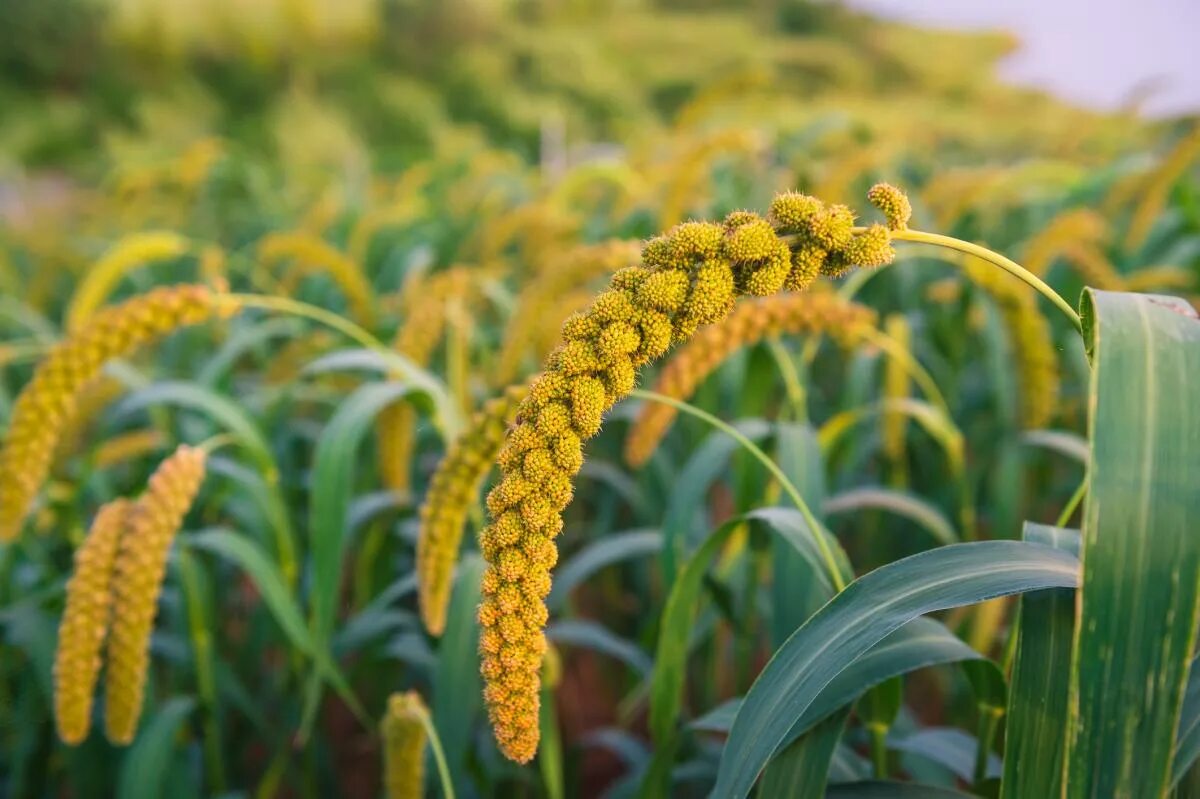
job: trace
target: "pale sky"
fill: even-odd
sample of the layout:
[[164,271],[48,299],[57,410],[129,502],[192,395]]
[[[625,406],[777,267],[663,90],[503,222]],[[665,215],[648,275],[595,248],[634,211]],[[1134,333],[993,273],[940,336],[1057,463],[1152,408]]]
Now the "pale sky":
[[1200,112],[1200,0],[845,0],[849,5],[889,17],[928,25],[958,28],[1002,28],[1017,34],[1023,48],[1004,65],[1001,73],[1014,82],[1041,87],[1083,105],[1105,109],[1116,108],[1136,89],[1153,83],[1155,89],[1143,109],[1156,115]]

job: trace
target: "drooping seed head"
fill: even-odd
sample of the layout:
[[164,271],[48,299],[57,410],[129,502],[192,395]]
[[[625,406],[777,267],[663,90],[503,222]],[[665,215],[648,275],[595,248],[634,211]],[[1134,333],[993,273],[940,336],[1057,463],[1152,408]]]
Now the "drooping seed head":
[[106,362],[130,354],[141,346],[183,327],[210,319],[223,310],[219,295],[200,284],[163,287],[92,314],[80,329],[55,346],[41,363],[16,400],[0,452],[0,542],[15,538],[48,472],[61,432],[75,414],[81,391],[96,377]]
[[424,752],[427,736],[422,714],[428,713],[418,693],[410,691],[405,693],[395,693],[389,697],[386,714],[380,724],[380,729],[383,740],[383,779],[386,796],[390,799],[419,799],[424,796]]
[[172,455],[162,462],[151,477],[146,490],[129,513],[127,530],[121,538],[113,573],[114,598],[111,633],[108,639],[106,685],[106,735],[112,743],[127,744],[133,740],[142,708],[149,661],[149,644],[165,573],[169,549],[199,489],[204,476],[206,456],[203,450],[182,444]]
[[123,499],[117,499],[103,506],[97,514],[87,536],[76,551],[74,572],[67,584],[66,603],[59,629],[54,668],[55,721],[60,739],[70,745],[77,745],[85,739],[90,729],[94,690],[100,670],[102,645],[110,624],[113,570],[119,541],[127,526],[133,503]]

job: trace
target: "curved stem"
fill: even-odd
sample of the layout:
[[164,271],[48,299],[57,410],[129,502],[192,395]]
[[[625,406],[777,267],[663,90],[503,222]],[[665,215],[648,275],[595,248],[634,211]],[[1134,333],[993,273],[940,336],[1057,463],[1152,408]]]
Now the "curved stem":
[[806,392],[799,374],[786,347],[776,338],[770,338],[767,343],[778,368],[785,387],[794,420],[801,423],[806,423],[808,419],[806,400]]
[[916,230],[894,230],[888,232],[892,240],[928,244],[954,250],[975,256],[996,266],[1011,274],[1034,288],[1051,302],[1066,316],[1081,335],[1083,331],[1081,319],[1077,313],[1062,296],[1038,277],[1014,261],[987,248],[949,236]]
[[916,382],[927,399],[948,417],[951,415],[948,404],[932,376],[912,355],[908,350],[892,337],[873,328],[864,328],[862,334],[865,340],[881,349],[891,358],[897,361],[912,380]]
[[211,455],[213,451],[223,446],[238,443],[239,439],[233,433],[221,433],[213,436],[196,445],[195,448],[203,450],[206,455]]
[[685,402],[651,391],[636,389],[630,395],[669,405],[680,411],[699,418],[733,438],[765,467],[778,482],[800,512],[813,534],[835,591],[840,593],[846,585],[835,557],[826,540],[823,528],[797,489],[780,467],[760,448],[735,428],[717,417]]
[[1055,527],[1062,528],[1067,524],[1087,492],[1088,484],[1088,475],[1085,474],[1079,485],[1058,518],[1055,523]]
[[279,296],[247,294],[229,294],[223,296],[226,300],[241,308],[258,308],[296,315],[317,321],[344,334],[366,348],[376,351],[391,354],[393,351],[370,333],[355,323],[340,315],[311,304]]
[[432,751],[439,776],[444,799],[455,799],[455,793],[452,780],[438,732],[428,711],[423,707],[417,707],[416,713],[425,729],[430,747]]

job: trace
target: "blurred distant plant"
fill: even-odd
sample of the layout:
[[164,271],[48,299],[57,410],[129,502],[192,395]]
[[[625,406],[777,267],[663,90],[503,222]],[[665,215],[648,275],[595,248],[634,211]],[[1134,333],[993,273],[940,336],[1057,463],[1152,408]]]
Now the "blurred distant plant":
[[[1195,321],[1182,298],[1127,293],[1164,290],[1199,301],[1200,239],[1195,123],[1090,113],[999,81],[994,67],[1013,42],[1005,34],[929,31],[859,16],[836,3],[613,0],[196,3],[109,0],[97,23],[111,72],[60,83],[1,73],[0,276],[0,766],[0,795],[348,796],[729,796],[757,784],[761,796],[1159,796],[1197,783],[1199,677],[1190,667],[1198,558],[1187,532],[1195,511]],[[90,700],[107,658],[117,745],[104,739],[106,704]]]

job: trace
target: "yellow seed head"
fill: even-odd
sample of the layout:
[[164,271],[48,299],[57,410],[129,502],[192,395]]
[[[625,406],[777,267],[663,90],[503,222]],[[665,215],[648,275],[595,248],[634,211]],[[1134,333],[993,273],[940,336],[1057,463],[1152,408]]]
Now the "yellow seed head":
[[118,241],[93,265],[73,294],[70,305],[66,313],[66,326],[69,333],[74,334],[79,332],[87,321],[104,302],[125,275],[143,265],[155,261],[177,258],[188,250],[189,242],[177,234],[165,231],[151,231],[132,234]]
[[424,752],[426,741],[426,729],[422,718],[427,712],[418,693],[410,691],[402,694],[398,693],[389,696],[386,714],[381,723],[380,728],[383,739],[383,779],[386,796],[390,799],[419,799],[424,796]]
[[900,189],[887,183],[877,183],[868,192],[868,201],[884,214],[887,228],[891,230],[906,230],[912,213],[911,203],[908,198]]
[[771,206],[775,228],[742,211],[723,224],[684,222],[646,245],[641,268],[622,269],[590,307],[565,322],[562,343],[547,359],[544,373],[535,379],[498,456],[502,478],[486,497],[490,521],[480,534],[481,550],[489,564],[482,579],[479,615],[481,666],[490,720],[501,751],[513,761],[528,762],[538,749],[539,674],[547,644],[542,630],[547,614],[543,600],[551,588],[550,569],[556,557],[553,540],[562,529],[561,512],[571,498],[571,482],[582,463],[581,443],[596,434],[604,412],[634,388],[638,368],[664,353],[670,341],[688,341],[699,327],[719,322],[729,314],[738,295],[779,291],[794,269],[788,243],[777,235],[783,230],[796,233],[796,245],[817,244],[844,257],[849,250],[868,264],[891,252],[886,229],[881,227],[884,248],[879,248],[878,233],[853,234],[853,213],[843,207],[828,208],[791,194]]
[[988,294],[996,305],[1012,346],[1020,385],[1021,425],[1027,429],[1039,429],[1048,425],[1057,409],[1060,391],[1060,377],[1052,328],[1038,306],[1036,292],[977,259],[964,256],[962,262],[967,276]]
[[366,327],[373,327],[375,321],[374,292],[359,263],[316,235],[301,230],[270,233],[258,242],[258,256],[267,262],[292,261],[293,271],[282,280],[285,286],[294,287],[304,277],[315,272],[325,272],[337,285],[345,296],[355,319]]
[[[467,267],[459,266],[426,277],[412,287],[404,303],[405,320],[397,332],[393,344],[396,350],[419,366],[427,365],[446,329],[450,303],[457,301],[469,303],[475,298],[476,285],[473,270]],[[411,465],[415,443],[417,413],[405,399],[382,410],[377,419],[379,465],[384,484],[393,491],[406,492],[411,489]]]
[[[453,570],[458,554],[465,522],[478,493],[480,484],[490,469],[504,440],[505,431],[515,417],[519,404],[526,392],[525,386],[511,387],[500,396],[488,401],[451,446],[434,473],[420,513],[420,524],[416,550],[419,604],[422,620],[431,634],[440,635],[445,627]],[[508,519],[509,530],[514,528],[515,520]],[[516,543],[517,537],[513,536],[506,544]],[[550,455],[538,449],[539,454]]]
[[[660,372],[653,391],[686,401],[707,377],[719,368],[733,353],[772,337],[805,333],[826,333],[844,347],[855,346],[865,331],[874,327],[876,315],[870,308],[844,299],[833,293],[788,294],[758,299],[740,304],[725,320],[700,329],[693,338],[673,355]],[[678,413],[673,407],[659,403],[645,403],[631,427],[625,445],[625,460],[634,467],[642,466],[651,456]]]
[[149,644],[171,544],[200,487],[205,471],[205,452],[182,444],[172,455],[162,462],[150,479],[146,490],[130,512],[127,531],[121,538],[113,575],[114,596],[111,634],[108,639],[106,685],[106,735],[112,743],[127,744],[133,740],[143,703],[145,683],[149,662]]
[[69,336],[51,350],[16,400],[0,454],[0,542],[15,538],[47,473],[62,430],[74,416],[81,390],[93,380],[107,361],[130,354],[140,346],[182,327],[209,319],[218,312],[219,297],[206,287],[195,285],[163,287],[95,313],[78,332]]
[[544,271],[522,291],[506,327],[503,346],[497,358],[495,382],[502,385],[510,382],[520,374],[526,357],[532,350],[540,361],[557,341],[563,321],[575,311],[585,307],[592,293],[589,289],[585,295],[576,290],[588,285],[598,277],[608,275],[636,261],[638,253],[637,242],[613,241],[599,244],[578,246],[568,252],[559,266]]
[[54,669],[54,693],[56,725],[60,739],[70,745],[77,745],[86,738],[90,728],[94,690],[101,666],[101,648],[110,623],[113,569],[119,541],[127,526],[132,503],[118,498],[100,509],[87,536],[75,553],[75,570],[67,585],[66,604],[59,630]]

